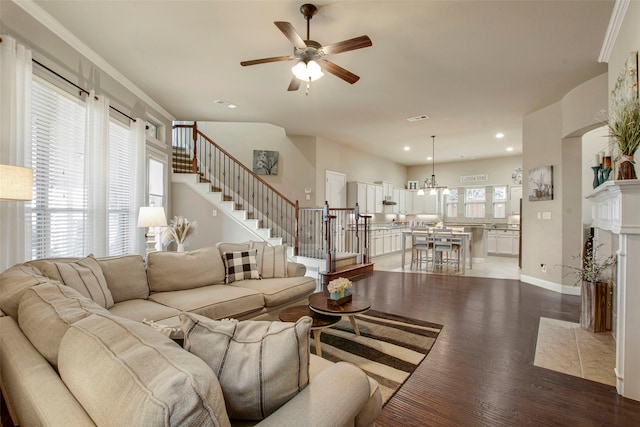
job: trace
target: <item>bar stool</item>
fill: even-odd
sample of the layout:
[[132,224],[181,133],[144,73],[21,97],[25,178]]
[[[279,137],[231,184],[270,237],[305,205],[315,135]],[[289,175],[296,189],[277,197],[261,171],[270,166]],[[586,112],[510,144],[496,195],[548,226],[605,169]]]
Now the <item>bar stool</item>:
[[430,233],[428,231],[417,233],[412,235],[412,252],[411,269],[413,269],[414,263],[417,264],[417,268],[420,269],[423,261],[425,262],[425,270],[428,270],[429,258],[429,251],[432,247],[432,241],[430,237]]
[[[451,229],[434,229],[433,234],[433,254],[432,271],[435,271],[436,265],[442,266],[445,265],[451,265],[451,259],[453,259],[453,252],[457,250]],[[458,251],[458,256],[455,261],[458,269],[460,264],[459,256],[460,252]],[[444,260],[446,255],[446,261]]]

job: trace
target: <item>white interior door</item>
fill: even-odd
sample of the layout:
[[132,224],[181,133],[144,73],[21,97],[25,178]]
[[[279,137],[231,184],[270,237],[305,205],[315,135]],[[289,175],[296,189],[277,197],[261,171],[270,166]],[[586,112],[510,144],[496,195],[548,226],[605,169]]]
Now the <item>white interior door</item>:
[[327,170],[325,172],[326,177],[325,182],[325,199],[331,208],[345,208],[347,203],[346,184],[346,174]]

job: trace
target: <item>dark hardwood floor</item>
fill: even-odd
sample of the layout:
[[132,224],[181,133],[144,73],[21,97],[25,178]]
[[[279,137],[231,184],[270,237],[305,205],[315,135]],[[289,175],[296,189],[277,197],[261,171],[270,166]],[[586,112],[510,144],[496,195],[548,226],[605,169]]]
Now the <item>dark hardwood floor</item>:
[[354,292],[370,299],[376,310],[445,325],[429,355],[385,407],[376,421],[376,426],[552,426],[640,426],[640,403],[619,396],[614,387],[533,366],[539,320],[541,316],[579,323],[580,297],[563,295],[514,280],[376,271],[372,275],[354,280]]

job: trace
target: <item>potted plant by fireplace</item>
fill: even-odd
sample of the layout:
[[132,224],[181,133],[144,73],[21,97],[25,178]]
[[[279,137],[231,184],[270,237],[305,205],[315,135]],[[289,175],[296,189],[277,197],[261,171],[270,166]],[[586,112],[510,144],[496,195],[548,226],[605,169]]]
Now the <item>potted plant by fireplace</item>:
[[634,155],[640,145],[640,100],[634,99],[622,103],[619,107],[612,109],[609,114],[609,118],[606,123],[609,131],[609,136],[614,138],[620,157],[617,180],[637,179],[637,177],[634,165],[635,164]]
[[580,323],[582,328],[594,332],[605,332],[607,329],[607,307],[608,279],[610,276],[610,270],[616,263],[616,258],[613,254],[603,258],[598,254],[599,249],[604,245],[601,244],[594,247],[590,238],[585,245],[584,254],[571,257],[581,262],[579,267],[569,265],[565,265],[577,278],[576,285],[581,284],[581,302],[582,300]]

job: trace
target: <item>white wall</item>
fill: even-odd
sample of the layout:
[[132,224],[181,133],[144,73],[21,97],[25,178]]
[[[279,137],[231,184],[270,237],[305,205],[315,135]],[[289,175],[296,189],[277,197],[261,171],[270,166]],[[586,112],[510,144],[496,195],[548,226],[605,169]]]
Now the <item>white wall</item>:
[[[570,293],[577,293],[570,278],[563,275],[562,265],[571,264],[572,256],[580,252],[582,245],[582,197],[583,176],[581,135],[601,125],[601,111],[607,104],[606,74],[603,74],[580,85],[572,90],[559,102],[546,107],[525,117],[523,131],[523,171],[525,175],[524,184],[523,210],[521,219],[522,237],[522,281],[555,290]],[[554,199],[550,201],[528,201],[529,187],[526,177],[529,169],[550,164],[554,167]],[[551,214],[551,220],[537,219],[545,212]],[[541,264],[546,265],[546,273],[542,271]]]
[[[511,177],[514,169],[522,166],[522,157],[518,155],[506,157],[465,161],[446,163],[435,163],[435,170],[436,179],[440,185],[445,185],[449,187],[454,187],[473,186],[473,183],[464,183],[459,179],[463,176],[484,174],[488,174],[488,181],[478,182],[477,185],[514,185]],[[422,184],[426,178],[430,178],[432,174],[432,165],[413,166],[409,167],[407,172],[408,180],[417,180]]]
[[582,222],[584,226],[588,227],[592,222],[592,202],[584,197],[593,191],[593,180],[594,176],[591,167],[595,165],[595,158],[596,154],[605,150],[608,139],[608,132],[606,127],[599,127],[583,135],[582,140],[582,157],[581,161],[582,167]]

